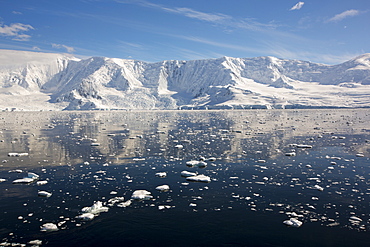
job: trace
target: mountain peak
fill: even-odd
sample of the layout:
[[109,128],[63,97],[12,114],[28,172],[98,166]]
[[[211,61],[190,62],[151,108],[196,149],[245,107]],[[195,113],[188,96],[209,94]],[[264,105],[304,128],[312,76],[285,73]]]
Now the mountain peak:
[[55,110],[100,109],[139,109],[218,108],[238,107],[243,108],[336,107],[370,107],[369,97],[370,87],[370,54],[364,54],[340,65],[330,66],[303,61],[282,59],[270,56],[251,58],[236,58],[225,56],[220,58],[188,61],[170,60],[154,63],[148,63],[135,60],[101,57],[93,57],[82,60],[65,54],[0,50],[0,109],[17,107],[28,110],[51,109]]

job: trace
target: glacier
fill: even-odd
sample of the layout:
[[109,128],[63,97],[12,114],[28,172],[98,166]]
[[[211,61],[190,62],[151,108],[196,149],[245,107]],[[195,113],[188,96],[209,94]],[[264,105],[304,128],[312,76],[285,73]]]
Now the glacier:
[[134,110],[207,109],[264,109],[362,107],[370,107],[370,53],[362,55],[337,65],[327,65],[306,61],[282,59],[270,56],[251,58],[238,58],[226,57],[211,59],[185,61],[179,60],[170,60],[152,63],[137,60],[100,57],[78,58],[68,54],[62,54],[8,50],[0,50],[0,110]]

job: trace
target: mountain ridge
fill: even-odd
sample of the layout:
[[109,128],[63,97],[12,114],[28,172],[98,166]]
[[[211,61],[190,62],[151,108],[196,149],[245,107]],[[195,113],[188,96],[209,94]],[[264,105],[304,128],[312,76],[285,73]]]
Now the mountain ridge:
[[279,108],[370,107],[370,53],[366,53],[338,65],[327,65],[305,61],[284,59],[268,56],[252,58],[240,58],[226,57],[198,60],[168,60],[152,63],[129,59],[94,57],[82,59],[66,54],[0,50],[0,109],[47,110],[87,110],[110,109],[178,109]]

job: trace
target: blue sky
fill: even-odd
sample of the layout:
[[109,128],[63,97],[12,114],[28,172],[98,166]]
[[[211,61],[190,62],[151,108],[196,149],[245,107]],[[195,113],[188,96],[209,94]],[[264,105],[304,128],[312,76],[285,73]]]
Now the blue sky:
[[306,60],[319,63],[336,64],[347,60],[361,54],[370,52],[370,0],[308,0],[304,1],[284,0],[131,0],[0,0],[0,49],[28,50],[46,52],[71,53],[77,56],[101,56],[134,59],[151,62],[176,59],[185,60],[216,58],[224,56],[241,57],[275,56],[281,58]]

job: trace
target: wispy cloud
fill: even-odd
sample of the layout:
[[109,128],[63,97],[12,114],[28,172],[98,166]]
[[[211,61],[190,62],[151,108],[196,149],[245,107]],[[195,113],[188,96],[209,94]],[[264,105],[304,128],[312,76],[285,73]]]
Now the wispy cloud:
[[245,46],[237,45],[228,43],[224,43],[211,40],[199,37],[193,36],[173,35],[175,37],[180,38],[186,40],[195,42],[223,48],[231,49],[239,51],[255,53],[260,53],[264,51],[262,49]]
[[293,6],[290,10],[298,10],[302,8],[304,4],[304,2],[299,2]]
[[182,15],[187,17],[196,19],[209,22],[216,22],[221,21],[227,19],[231,19],[231,17],[227,15],[216,13],[207,13],[198,11],[188,8],[179,8],[177,7],[173,8],[161,7],[161,9],[166,11]]
[[27,41],[32,37],[29,35],[23,33],[34,29],[31,25],[19,23],[14,23],[9,25],[0,24],[0,35],[8,37],[10,37],[14,40],[19,41]]
[[267,41],[264,42],[266,49],[266,53],[280,58],[289,59],[294,59],[310,61],[315,62],[332,65],[333,64],[339,64],[349,60],[361,54],[359,53],[341,53],[331,54],[322,52],[318,52],[314,50],[308,50],[310,49],[303,50],[291,47],[287,48],[284,44],[279,44]]
[[72,47],[71,47],[61,44],[54,44],[53,42],[52,47],[52,48],[61,49],[65,49],[68,53],[72,53],[76,50]]
[[266,28],[276,29],[276,25],[272,23],[262,23],[255,20],[251,18],[239,18],[220,13],[208,13],[195,10],[190,8],[182,7],[170,7],[152,3],[144,0],[115,0],[119,3],[130,4],[134,4],[149,8],[151,8],[170,13],[176,14],[190,18],[199,20],[207,22],[214,24],[221,25],[226,27],[247,29],[255,31],[259,30],[261,31],[266,30]]
[[328,22],[337,22],[342,20],[348,17],[356,16],[362,13],[358,10],[352,9],[351,10],[347,10],[341,13],[336,15],[328,20]]

